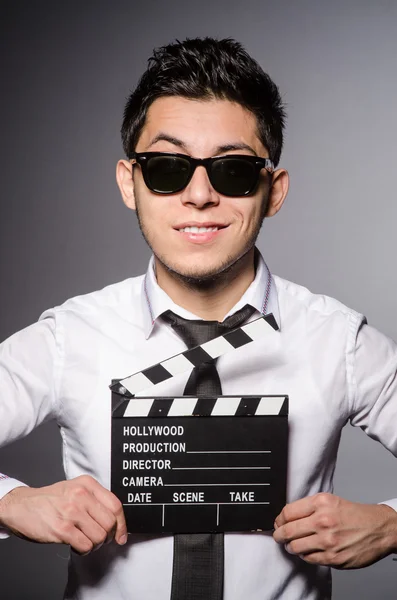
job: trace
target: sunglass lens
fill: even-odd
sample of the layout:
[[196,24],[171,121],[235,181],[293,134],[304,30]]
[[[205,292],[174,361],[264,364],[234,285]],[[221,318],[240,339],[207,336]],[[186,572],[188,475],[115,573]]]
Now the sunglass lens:
[[252,190],[255,185],[256,179],[256,172],[255,167],[252,163],[241,158],[231,158],[224,158],[214,161],[212,165],[212,175],[211,179],[213,187],[220,193],[229,196],[242,196],[247,194]]
[[166,156],[158,156],[149,158],[147,165],[147,177],[149,186],[153,191],[164,194],[177,192],[184,188],[189,178],[190,168],[189,162],[180,157]]

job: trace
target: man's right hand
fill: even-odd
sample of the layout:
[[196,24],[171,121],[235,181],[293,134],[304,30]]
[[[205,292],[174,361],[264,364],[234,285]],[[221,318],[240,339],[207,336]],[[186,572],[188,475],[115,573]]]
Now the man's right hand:
[[94,479],[86,474],[70,480],[63,481],[41,488],[17,487],[4,496],[0,502],[0,525],[7,528],[17,535],[41,543],[62,543],[70,545],[77,553],[86,554],[114,538],[118,544],[123,545],[127,540],[127,529],[122,505],[115,495],[103,487]]

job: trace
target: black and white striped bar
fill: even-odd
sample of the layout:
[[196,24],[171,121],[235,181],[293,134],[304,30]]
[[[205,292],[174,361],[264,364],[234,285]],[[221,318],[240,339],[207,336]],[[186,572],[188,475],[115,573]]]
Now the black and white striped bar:
[[278,325],[272,313],[259,318],[245,325],[201,345],[195,347],[123,379],[113,383],[110,387],[112,391],[124,396],[131,397],[157,384],[188,371],[204,362],[212,361],[234,350],[264,337],[274,330],[278,330]]
[[149,417],[214,416],[243,416],[288,415],[288,398],[284,396],[237,396],[201,397],[182,396],[173,398],[165,397],[150,398],[146,397],[135,397],[131,399],[126,399],[118,403],[116,408],[113,412],[113,417]]

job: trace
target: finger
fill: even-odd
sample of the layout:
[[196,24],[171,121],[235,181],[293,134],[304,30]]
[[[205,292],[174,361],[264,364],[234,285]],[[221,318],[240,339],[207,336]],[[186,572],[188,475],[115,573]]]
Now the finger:
[[123,546],[127,541],[127,527],[123,507],[116,497],[114,497],[118,504],[119,504],[119,508],[117,509],[115,514],[116,518],[116,531],[115,536],[116,542]]
[[346,561],[344,557],[337,554],[321,551],[316,552],[299,554],[299,557],[307,563],[332,567],[336,569],[346,568]]
[[325,551],[321,543],[321,541],[318,535],[312,535],[307,537],[292,540],[292,541],[286,544],[285,548],[288,553],[296,555],[301,555],[303,556],[315,553],[320,553]]
[[107,531],[102,528],[87,512],[82,514],[80,518],[76,519],[75,523],[75,527],[79,529],[91,542],[94,548],[101,546],[105,541],[107,537]]
[[116,524],[115,538],[116,542],[122,545],[127,542],[127,528],[122,504],[116,496],[108,490],[104,488],[97,482],[93,480],[96,485],[93,485],[91,491],[100,503],[102,503],[114,516],[116,520]]
[[295,520],[279,526],[273,534],[274,540],[279,543],[287,543],[293,540],[302,538],[314,535],[316,532],[315,522],[312,516],[301,519]]
[[325,556],[323,552],[315,552],[313,553],[302,554],[301,553],[300,558],[306,562],[311,564],[322,565],[328,565]]
[[314,513],[316,507],[315,506],[314,496],[310,496],[298,500],[286,505],[281,512],[277,517],[275,521],[275,529],[291,521],[293,521],[307,517]]
[[101,503],[93,495],[92,501],[87,507],[87,511],[90,516],[106,531],[107,535],[107,542],[114,538],[116,527],[116,518],[114,514],[105,506]]
[[93,543],[84,533],[84,532],[69,521],[65,521],[61,520],[59,523],[55,523],[54,528],[55,535],[58,543],[60,542],[69,545],[76,552],[83,555],[88,554],[93,548]]

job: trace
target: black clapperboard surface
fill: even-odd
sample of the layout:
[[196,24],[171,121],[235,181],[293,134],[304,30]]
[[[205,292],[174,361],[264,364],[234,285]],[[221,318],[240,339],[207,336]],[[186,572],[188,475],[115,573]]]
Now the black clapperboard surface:
[[274,396],[160,397],[136,396],[139,392],[189,370],[205,361],[212,360],[263,337],[270,327],[277,328],[273,315],[268,315],[124,379],[112,382],[111,491],[122,501],[129,533],[186,533],[271,530],[275,519],[286,503],[286,486],[288,439],[288,396]]

